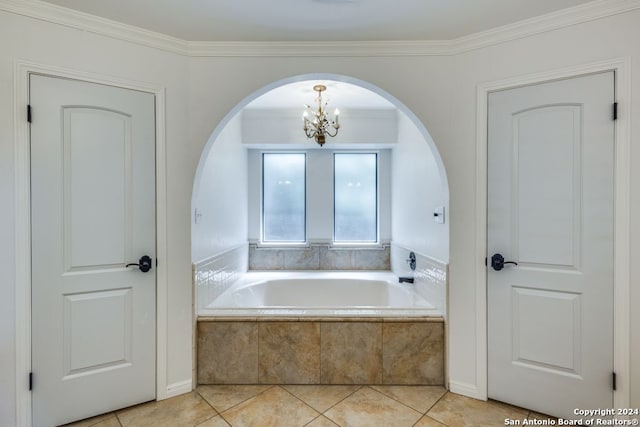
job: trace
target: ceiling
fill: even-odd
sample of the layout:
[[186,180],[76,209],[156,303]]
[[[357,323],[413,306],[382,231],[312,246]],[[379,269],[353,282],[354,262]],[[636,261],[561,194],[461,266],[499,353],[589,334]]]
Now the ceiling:
[[44,0],[51,3],[189,41],[281,41],[286,42],[309,41],[449,40],[585,3],[591,0],[338,0],[78,0]]
[[[588,0],[320,0],[43,0],[50,3],[189,41],[239,42],[378,41],[425,40],[449,40],[589,2]],[[247,105],[248,109],[303,109],[306,103],[315,108],[316,93],[312,89],[315,84],[327,85],[327,91],[323,93],[323,101],[328,101],[328,112],[337,107],[342,110],[371,109],[396,109],[393,104],[378,94],[358,86],[338,81],[304,81],[284,85],[264,94]]]
[[361,109],[396,109],[394,105],[381,96],[365,88],[344,82],[321,80],[312,80],[292,83],[277,87],[252,101],[244,108],[251,109],[299,109],[301,115],[304,110],[305,105],[310,105],[315,111],[317,106],[316,100],[318,94],[313,89],[314,84],[324,84],[327,88],[322,95],[323,104],[328,103],[327,110],[332,115],[335,108],[356,110]]

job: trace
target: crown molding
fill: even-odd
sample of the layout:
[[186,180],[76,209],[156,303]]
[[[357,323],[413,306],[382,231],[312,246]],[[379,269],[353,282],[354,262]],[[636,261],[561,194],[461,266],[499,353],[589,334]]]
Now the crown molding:
[[331,57],[371,57],[416,56],[439,56],[451,54],[451,42],[447,40],[427,41],[347,41],[325,42],[321,41],[313,42],[189,42],[188,55],[195,57],[217,56],[222,57]]
[[73,28],[137,44],[183,55],[188,53],[188,42],[180,39],[126,24],[66,8],[42,1],[36,0],[0,0],[0,11],[4,11],[64,26]]
[[492,29],[449,40],[370,41],[316,42],[230,42],[204,41],[188,41],[85,13],[62,7],[38,0],[0,0],[0,10],[130,42],[182,55],[194,57],[383,57],[416,56],[449,56],[483,48],[521,38],[627,12],[640,8],[640,0],[598,0]]
[[522,38],[579,24],[627,12],[640,8],[640,0],[596,0],[591,2],[528,19],[492,29],[453,39],[450,54],[458,54]]

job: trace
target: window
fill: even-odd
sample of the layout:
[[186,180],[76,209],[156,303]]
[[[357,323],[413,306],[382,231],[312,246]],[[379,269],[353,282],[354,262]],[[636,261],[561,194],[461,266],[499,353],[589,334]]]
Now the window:
[[334,242],[364,242],[373,243],[378,241],[377,206],[377,153],[334,153]]
[[299,153],[263,153],[262,169],[263,173],[262,198],[262,241],[267,242],[306,242],[306,207],[305,190],[306,186],[305,175],[305,165],[306,161],[305,154]]

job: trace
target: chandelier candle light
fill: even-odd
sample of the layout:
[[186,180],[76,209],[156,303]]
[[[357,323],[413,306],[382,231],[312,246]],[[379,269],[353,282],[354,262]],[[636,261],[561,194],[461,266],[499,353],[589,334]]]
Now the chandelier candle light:
[[[335,118],[334,120],[330,120],[325,111],[324,106],[325,108],[328,103],[322,104],[322,92],[326,90],[326,86],[322,85],[314,85],[313,90],[318,92],[318,96],[316,100],[318,107],[317,111],[313,111],[309,105],[306,105],[307,110],[303,114],[304,128],[305,133],[308,138],[314,138],[316,142],[322,147],[326,141],[326,135],[332,137],[336,136],[340,127],[339,120],[339,111],[336,107],[334,114]],[[314,115],[313,121],[309,120],[309,115],[308,110]]]

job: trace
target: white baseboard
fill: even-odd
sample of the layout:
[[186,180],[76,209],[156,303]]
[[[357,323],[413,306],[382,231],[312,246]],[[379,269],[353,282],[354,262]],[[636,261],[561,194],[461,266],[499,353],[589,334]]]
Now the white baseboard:
[[171,384],[167,386],[166,393],[162,396],[158,396],[156,400],[162,400],[166,399],[191,392],[193,389],[193,384],[192,379],[188,379],[183,381]]
[[449,391],[454,393],[480,400],[487,400],[486,396],[483,395],[475,384],[464,383],[460,382],[450,381],[449,384]]

